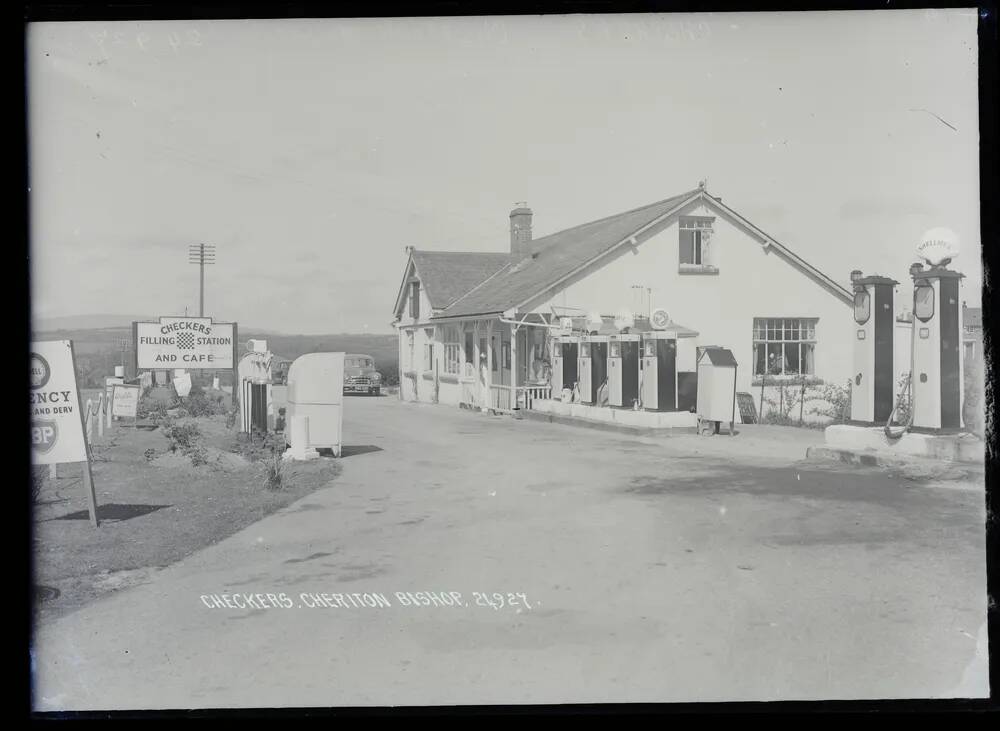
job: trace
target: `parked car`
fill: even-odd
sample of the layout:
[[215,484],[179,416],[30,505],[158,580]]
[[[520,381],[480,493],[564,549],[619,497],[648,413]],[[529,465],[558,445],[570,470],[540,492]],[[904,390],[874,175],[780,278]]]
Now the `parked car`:
[[381,375],[375,368],[374,360],[371,356],[362,354],[347,354],[345,358],[344,373],[344,393],[358,393],[372,395],[380,395],[381,385]]

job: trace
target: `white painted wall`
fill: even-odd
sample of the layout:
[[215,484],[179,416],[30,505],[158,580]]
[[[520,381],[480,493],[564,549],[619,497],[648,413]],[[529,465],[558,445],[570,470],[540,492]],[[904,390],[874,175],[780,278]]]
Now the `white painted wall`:
[[[534,312],[549,313],[550,305],[573,306],[610,315],[623,308],[635,309],[636,295],[632,285],[651,288],[652,306],[665,308],[674,321],[698,331],[697,345],[715,345],[730,348],[738,361],[737,390],[753,393],[759,413],[760,388],[752,387],[752,364],[753,318],[758,317],[817,317],[815,375],[829,382],[844,384],[850,376],[854,327],[852,307],[821,286],[775,252],[769,253],[751,233],[728,219],[723,212],[698,203],[678,215],[715,216],[711,263],[719,268],[718,274],[679,274],[679,229],[676,216],[665,227],[634,247],[624,247],[622,251],[527,306]],[[844,280],[852,267],[845,265]],[[833,278],[842,273],[828,272]]]

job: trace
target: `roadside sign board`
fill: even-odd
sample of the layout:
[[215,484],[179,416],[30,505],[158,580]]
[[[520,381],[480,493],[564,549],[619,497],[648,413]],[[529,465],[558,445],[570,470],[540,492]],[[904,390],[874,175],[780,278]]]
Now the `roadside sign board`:
[[71,340],[32,342],[30,358],[30,383],[31,437],[33,460],[36,464],[52,464],[87,461],[88,457],[75,372]]
[[115,385],[124,384],[124,378],[120,377],[105,377],[105,388],[106,398],[109,404],[112,400],[113,390]]
[[188,317],[161,317],[158,322],[135,322],[137,368],[143,369],[232,369],[234,365],[235,324],[213,322],[210,318]]
[[114,386],[112,401],[112,415],[116,417],[125,417],[136,418],[137,414],[140,390],[139,386],[119,384]]

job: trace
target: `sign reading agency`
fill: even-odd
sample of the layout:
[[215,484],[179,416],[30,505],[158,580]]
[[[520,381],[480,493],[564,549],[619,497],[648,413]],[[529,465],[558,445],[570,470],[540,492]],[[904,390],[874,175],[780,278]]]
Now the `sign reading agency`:
[[30,424],[33,459],[36,464],[55,464],[87,461],[88,457],[82,423],[71,344],[69,340],[32,342],[30,360]]
[[234,333],[234,323],[213,323],[210,318],[186,317],[161,317],[159,322],[135,322],[136,332],[137,363],[138,369],[166,369],[173,368],[196,369],[233,369]]

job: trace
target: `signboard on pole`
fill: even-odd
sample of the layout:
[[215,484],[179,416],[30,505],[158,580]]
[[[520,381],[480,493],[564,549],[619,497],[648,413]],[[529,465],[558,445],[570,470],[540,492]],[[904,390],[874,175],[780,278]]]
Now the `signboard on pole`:
[[33,463],[37,465],[55,465],[61,463],[84,462],[83,480],[88,496],[90,519],[93,526],[98,527],[97,507],[88,449],[84,432],[86,419],[77,382],[72,341],[66,340],[32,342],[30,351],[29,382],[30,424]]
[[116,417],[125,417],[136,418],[137,414],[140,390],[139,386],[119,384],[114,386],[112,401],[112,415]]
[[188,317],[161,317],[158,322],[135,322],[137,368],[153,369],[230,369],[234,367],[233,356],[235,345],[235,323],[214,323],[210,318]]
[[84,434],[83,421],[70,341],[32,342],[30,361],[30,383],[31,435],[33,459],[36,464],[47,464],[86,461],[88,457]]

